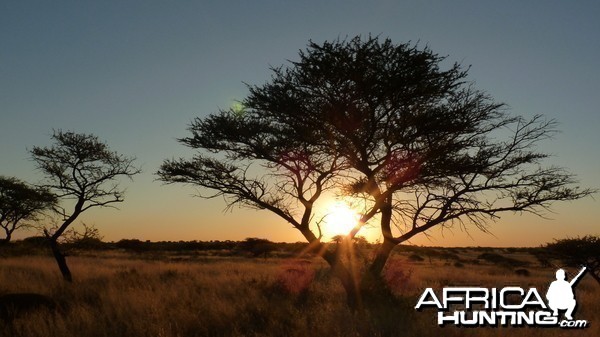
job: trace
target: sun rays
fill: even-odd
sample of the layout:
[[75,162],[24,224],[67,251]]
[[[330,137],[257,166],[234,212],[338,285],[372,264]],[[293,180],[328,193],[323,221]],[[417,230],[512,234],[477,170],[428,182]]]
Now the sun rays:
[[323,226],[322,226],[325,237],[332,238],[339,235],[343,236],[347,235],[358,222],[361,216],[359,212],[350,205],[347,201],[341,200],[335,200],[327,205],[325,208],[325,214],[323,218]]

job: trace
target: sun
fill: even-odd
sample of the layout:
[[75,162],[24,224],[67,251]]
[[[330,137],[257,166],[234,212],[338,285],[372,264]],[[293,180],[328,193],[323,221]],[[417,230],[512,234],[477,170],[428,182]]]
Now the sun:
[[338,235],[347,235],[357,223],[360,218],[360,214],[352,208],[345,202],[339,200],[330,204],[326,209],[326,213],[324,219],[324,224],[323,229],[327,236],[332,237]]

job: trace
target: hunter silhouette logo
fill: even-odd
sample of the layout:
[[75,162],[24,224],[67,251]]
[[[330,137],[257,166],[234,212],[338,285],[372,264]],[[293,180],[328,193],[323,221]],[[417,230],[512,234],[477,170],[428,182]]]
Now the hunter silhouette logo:
[[[589,323],[585,320],[573,320],[573,313],[577,305],[574,292],[574,288],[587,269],[583,267],[580,271],[570,282],[566,280],[566,274],[564,270],[560,269],[556,271],[556,280],[552,281],[546,294],[547,304],[542,298],[536,288],[525,289],[513,286],[501,288],[467,287],[446,287],[442,289],[441,297],[437,296],[432,288],[427,288],[420,297],[415,307],[418,310],[429,307],[437,307],[437,319],[438,325],[443,326],[450,324],[458,326],[536,326],[570,328],[585,328]],[[559,311],[565,311],[565,320],[559,320]]]
[[548,305],[553,311],[553,316],[558,316],[558,310],[566,310],[565,318],[569,320],[573,320],[572,314],[576,306],[576,302],[573,290],[573,288],[579,280],[582,275],[585,271],[587,267],[583,267],[579,273],[569,282],[566,281],[565,271],[562,269],[556,270],[556,280],[551,283],[546,295],[548,301]]

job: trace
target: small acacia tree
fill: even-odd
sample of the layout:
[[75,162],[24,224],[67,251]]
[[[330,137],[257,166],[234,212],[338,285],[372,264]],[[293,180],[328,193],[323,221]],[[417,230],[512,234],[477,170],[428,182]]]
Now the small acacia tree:
[[238,244],[236,248],[243,252],[251,253],[253,257],[262,257],[267,258],[269,254],[277,249],[277,245],[269,240],[260,238],[247,238]]
[[560,239],[545,245],[544,250],[551,258],[556,258],[568,265],[573,266],[582,265],[586,267],[589,273],[598,283],[600,286],[600,236],[588,235],[583,237]]
[[133,165],[134,158],[124,156],[110,150],[107,145],[93,135],[59,131],[54,132],[52,137],[54,144],[49,147],[34,147],[31,151],[32,158],[45,177],[45,182],[43,186],[56,194],[60,202],[60,207],[54,208],[62,220],[56,230],[50,231],[46,229],[45,233],[49,241],[54,256],[65,281],[71,281],[72,277],[64,255],[59,248],[58,241],[73,222],[84,212],[95,207],[108,207],[123,201],[123,191],[120,187],[118,179],[122,177],[131,178],[141,171]]
[[5,237],[0,239],[0,243],[8,243],[11,239],[14,232],[19,229],[31,226],[30,222],[35,220],[46,211],[51,209],[56,204],[56,197],[47,189],[38,187],[34,187],[16,178],[0,176],[0,227],[5,231]]
[[[187,183],[207,188],[227,197],[230,203],[270,210],[298,229],[312,246],[318,248],[344,285],[351,306],[360,304],[361,291],[382,289],[382,271],[393,247],[436,226],[473,225],[485,231],[487,222],[498,218],[502,212],[530,212],[539,214],[554,201],[578,199],[590,194],[592,190],[576,188],[574,176],[562,168],[541,166],[546,154],[536,151],[535,144],[553,135],[555,123],[536,116],[529,120],[508,115],[504,106],[466,81],[467,72],[457,64],[441,69],[444,59],[428,49],[408,44],[395,45],[388,39],[356,37],[350,40],[340,40],[318,44],[311,42],[306,50],[300,52],[300,59],[287,67],[274,68],[271,80],[263,85],[249,87],[250,94],[242,101],[243,109],[223,110],[207,117],[194,120],[190,127],[192,136],[180,140],[184,145],[199,150],[193,159],[166,160],[158,173],[161,179],[170,183]],[[358,277],[357,268],[337,251],[326,249],[321,241],[319,222],[314,218],[315,204],[327,188],[365,200],[366,208],[356,226],[347,236],[349,244],[367,222],[377,221],[384,240],[363,277]]]

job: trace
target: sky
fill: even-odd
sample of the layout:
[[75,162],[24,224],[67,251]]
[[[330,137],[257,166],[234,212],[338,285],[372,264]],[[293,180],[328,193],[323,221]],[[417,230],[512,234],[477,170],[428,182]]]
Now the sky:
[[[265,211],[240,209],[224,212],[225,203],[220,199],[206,200],[192,197],[197,191],[187,186],[162,185],[154,174],[164,159],[190,156],[194,153],[175,140],[187,136],[186,128],[193,118],[205,116],[244,98],[247,93],[244,83],[263,84],[270,78],[269,68],[294,60],[307,43],[371,34],[390,38],[396,43],[415,42],[469,68],[469,79],[496,99],[509,105],[512,113],[530,117],[538,113],[558,121],[561,132],[542,148],[552,155],[547,164],[569,167],[586,187],[600,188],[600,113],[598,104],[600,41],[600,4],[596,1],[292,1],[23,1],[0,1],[0,174],[36,183],[42,178],[27,153],[34,146],[49,146],[53,128],[95,134],[120,153],[135,156],[144,172],[125,184],[127,193],[119,209],[94,209],[80,217],[86,224],[96,226],[107,241],[131,238],[146,240],[239,240],[248,237],[261,237],[276,241],[303,241],[294,228]],[[506,215],[490,227],[493,236],[475,230],[431,231],[432,236],[412,239],[411,244],[443,246],[536,246],[554,239],[599,233],[600,205],[598,196],[554,206],[554,212],[544,219],[528,215]]]

